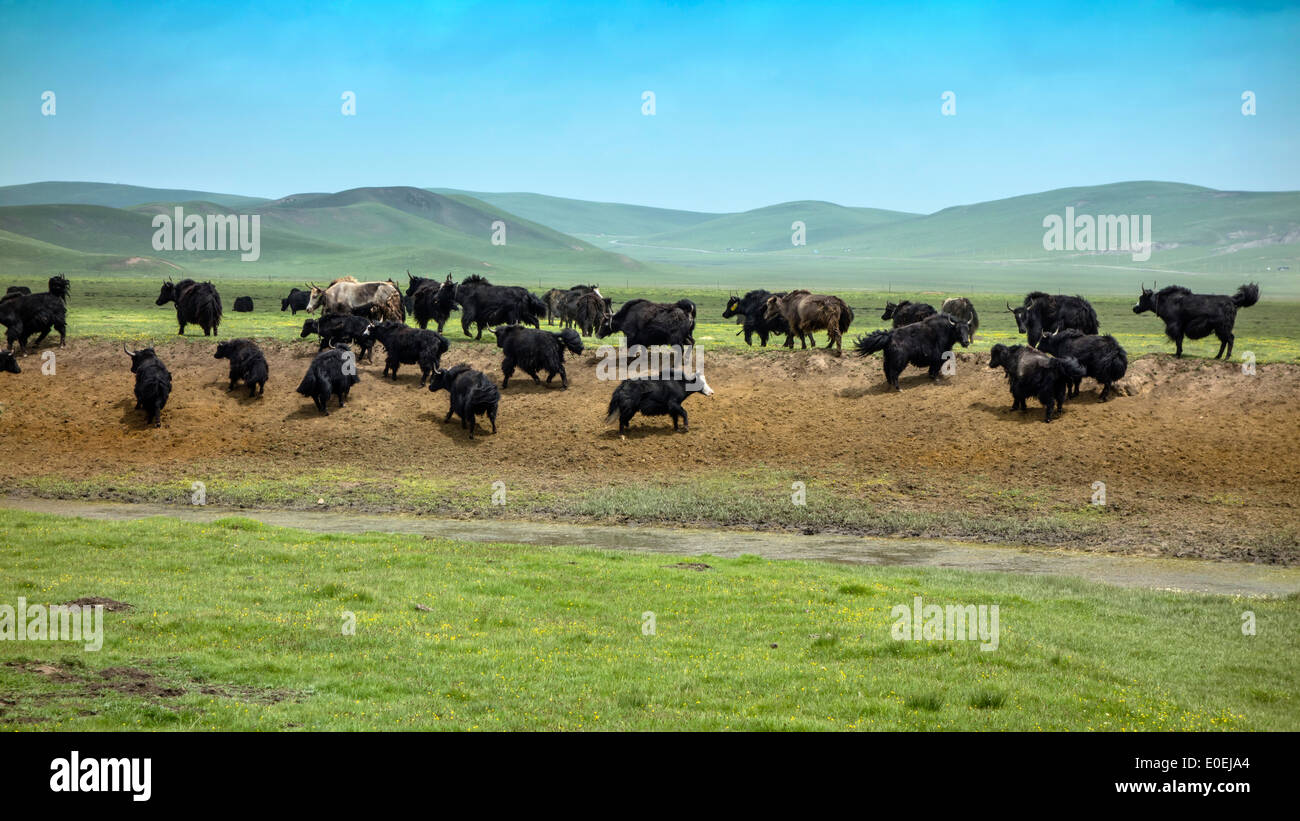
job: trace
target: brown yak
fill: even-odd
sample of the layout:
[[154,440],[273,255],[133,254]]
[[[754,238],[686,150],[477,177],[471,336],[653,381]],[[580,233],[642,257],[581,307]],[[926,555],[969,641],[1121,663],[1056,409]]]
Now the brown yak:
[[322,308],[324,314],[338,314],[357,313],[359,309],[374,318],[385,320],[404,321],[404,315],[400,291],[392,281],[359,282],[353,276],[345,276],[334,280],[324,289],[309,283],[310,296],[306,311],[311,312],[318,307]]
[[811,294],[808,290],[794,290],[783,296],[768,297],[764,315],[766,319],[784,318],[789,328],[785,347],[792,348],[794,335],[800,336],[801,348],[808,348],[806,340],[811,340],[816,348],[813,331],[826,330],[828,334],[827,348],[834,346],[838,356],[842,349],[842,334],[848,327],[853,317],[852,311],[842,299],[832,295]]

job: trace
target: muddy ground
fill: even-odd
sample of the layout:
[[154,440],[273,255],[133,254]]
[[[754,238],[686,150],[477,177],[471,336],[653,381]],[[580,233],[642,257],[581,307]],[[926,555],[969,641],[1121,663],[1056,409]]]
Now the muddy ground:
[[[603,421],[613,383],[597,381],[592,352],[571,361],[568,391],[515,380],[502,396],[498,432],[470,441],[457,423],[442,424],[448,396],[417,387],[418,369],[406,365],[397,383],[382,379],[382,347],[373,365],[364,362],[349,405],[326,418],[294,390],[316,348],[308,343],[264,342],[272,375],[263,399],[226,391],[227,362],[212,359],[213,345],[173,342],[158,347],[175,383],[161,429],[146,427],[132,397],[133,377],[119,343],[74,341],[57,353],[57,373],[44,376],[37,355],[21,359],[22,375],[0,374],[0,489],[12,492],[37,477],[140,476],[142,481],[220,470],[252,478],[332,467],[368,475],[387,472],[446,478],[487,475],[560,494],[593,487],[738,476],[750,487],[764,475],[807,477],[810,486],[839,489],[847,503],[901,511],[957,511],[990,516],[1089,514],[1094,481],[1106,483],[1107,512],[1075,547],[1136,553],[1212,557],[1291,564],[1300,561],[1296,522],[1300,461],[1294,451],[1300,424],[1300,365],[1262,364],[1255,375],[1244,375],[1239,364],[1155,355],[1133,361],[1121,396],[1102,404],[1092,381],[1050,426],[1032,399],[1030,413],[1014,413],[1002,370],[990,370],[985,354],[959,354],[956,374],[935,384],[913,368],[905,372],[900,393],[885,389],[878,356],[866,359],[816,352],[704,353],[703,364],[715,396],[688,399],[691,431],[674,434],[667,418],[637,418],[625,439]],[[459,344],[455,333],[444,366],[465,360],[501,381],[497,349]],[[693,522],[709,523],[709,510],[699,510]],[[945,532],[938,535],[983,538],[986,534]]]

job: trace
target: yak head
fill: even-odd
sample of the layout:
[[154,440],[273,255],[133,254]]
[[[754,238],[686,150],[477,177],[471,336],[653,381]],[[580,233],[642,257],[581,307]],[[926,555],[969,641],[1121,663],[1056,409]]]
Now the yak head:
[[722,315],[723,318],[729,318],[736,316],[740,313],[741,299],[738,295],[731,295],[728,299],[726,306]]
[[901,309],[910,304],[910,302],[905,300],[898,303],[887,302],[881,317],[882,320],[891,320]]
[[320,306],[324,296],[325,291],[314,284],[307,284],[310,295],[308,303],[305,310],[309,313],[314,312]]
[[237,342],[242,342],[242,340],[227,340],[219,343],[214,354],[214,358],[219,359],[229,359],[233,357],[238,347]]
[[169,302],[175,301],[177,294],[176,286],[170,279],[163,284],[159,295],[155,304],[161,306]]
[[1156,294],[1153,289],[1147,289],[1143,286],[1140,286],[1140,294],[1137,302],[1132,309],[1135,314],[1139,314],[1147,311],[1156,312],[1157,302]]
[[305,321],[300,334],[300,338],[305,338],[311,334],[315,334],[319,332],[318,325],[318,321],[314,319],[310,319]]
[[998,343],[993,346],[990,352],[989,368],[995,368],[1003,366],[1009,362],[1010,348],[1004,344]]
[[1027,333],[1030,321],[1029,312],[1028,308],[1020,306],[1012,308],[1007,301],[1007,311],[1013,314],[1017,324],[1019,333]]
[[972,337],[971,327],[968,321],[958,319],[946,314],[940,314],[949,324],[955,332],[958,340],[963,347],[969,347]]
[[14,356],[10,353],[6,351],[0,351],[0,372],[5,372],[17,374],[22,372]]
[[771,296],[764,302],[765,308],[763,315],[765,319],[774,319],[781,316],[781,308],[778,296]]
[[125,343],[123,343],[123,351],[130,357],[132,361],[131,369],[132,373],[138,372],[139,368],[149,360],[157,358],[154,348],[150,347],[136,351],[131,351],[127,349]]

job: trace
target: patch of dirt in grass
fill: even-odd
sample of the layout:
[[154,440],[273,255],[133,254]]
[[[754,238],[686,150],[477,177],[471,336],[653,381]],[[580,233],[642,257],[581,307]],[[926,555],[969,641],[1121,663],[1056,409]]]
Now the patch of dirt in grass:
[[124,612],[133,609],[133,605],[104,597],[93,596],[80,598],[65,603],[65,606],[72,606],[87,607],[102,606],[106,611],[113,612]]
[[712,569],[710,565],[700,562],[680,562],[669,565],[665,565],[662,567],[673,569],[691,570],[700,572]]

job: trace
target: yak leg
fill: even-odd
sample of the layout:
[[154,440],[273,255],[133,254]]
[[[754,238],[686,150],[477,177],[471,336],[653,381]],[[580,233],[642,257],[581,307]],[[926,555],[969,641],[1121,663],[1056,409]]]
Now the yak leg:
[[524,368],[525,372],[529,374],[534,382],[537,384],[541,384],[541,381],[536,371],[528,368]]
[[680,416],[681,422],[681,429],[684,433],[689,430],[689,425],[687,413],[679,402],[674,401],[669,404],[669,412],[672,418],[674,426],[674,430],[678,430],[678,419]]
[[454,411],[454,404],[450,406],[443,423],[445,424],[450,422],[452,418]]
[[179,326],[178,335],[183,335],[186,327],[186,323],[182,321],[178,321]]
[[1183,341],[1184,336],[1180,333],[1175,339],[1176,349],[1176,357],[1181,359],[1182,355]]
[[513,358],[507,355],[502,362],[502,368],[503,376],[502,389],[508,387],[509,378],[513,375],[515,368],[515,363]]
[[1220,348],[1218,354],[1214,357],[1217,359],[1223,356],[1226,347],[1227,355],[1224,359],[1231,359],[1233,341],[1235,336],[1230,332],[1226,334],[1217,334],[1221,342]]
[[53,327],[58,331],[60,335],[59,347],[65,347],[66,327],[65,323],[58,323]]
[[496,424],[497,411],[495,407],[486,412],[491,425],[491,429],[493,434],[497,433]]

